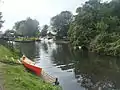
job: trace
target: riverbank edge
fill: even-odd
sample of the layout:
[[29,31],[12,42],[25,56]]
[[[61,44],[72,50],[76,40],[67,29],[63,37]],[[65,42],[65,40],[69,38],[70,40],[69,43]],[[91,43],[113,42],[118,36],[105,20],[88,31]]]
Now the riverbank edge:
[[62,89],[58,86],[54,86],[48,83],[46,83],[39,77],[31,73],[29,73],[25,70],[24,66],[17,63],[17,60],[18,56],[15,56],[18,54],[1,45],[0,46],[0,63],[1,61],[0,65],[4,64],[4,68],[3,66],[1,72],[2,72],[2,76],[0,76],[4,79],[2,81],[4,82],[1,82],[5,84],[2,84],[4,88],[3,90],[60,90]]
[[[70,43],[71,46],[73,50],[80,50],[89,52],[94,53],[98,55],[105,56],[116,57],[120,57],[120,54],[119,49],[113,50],[112,49],[110,54],[106,49],[108,48],[102,47],[102,51],[100,51],[96,49],[92,48],[92,46],[76,46],[71,44],[73,43]],[[119,53],[116,53],[117,52]]]
[[32,37],[30,38],[15,38],[14,42],[19,42],[24,43],[31,42],[42,41],[38,38],[36,37]]

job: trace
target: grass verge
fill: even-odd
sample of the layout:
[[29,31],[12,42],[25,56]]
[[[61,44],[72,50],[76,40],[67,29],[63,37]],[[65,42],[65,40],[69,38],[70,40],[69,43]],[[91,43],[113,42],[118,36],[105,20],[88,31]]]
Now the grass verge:
[[4,62],[4,67],[2,67],[2,71],[4,80],[4,90],[60,90],[62,89],[58,86],[59,87],[55,86],[54,86],[48,83],[45,83],[40,77],[33,75],[35,74],[28,73],[25,69],[23,65],[19,65],[15,63],[17,62],[16,60],[17,56],[15,55],[18,55],[14,52],[13,52],[10,50],[1,45],[0,46],[0,61],[3,62]]

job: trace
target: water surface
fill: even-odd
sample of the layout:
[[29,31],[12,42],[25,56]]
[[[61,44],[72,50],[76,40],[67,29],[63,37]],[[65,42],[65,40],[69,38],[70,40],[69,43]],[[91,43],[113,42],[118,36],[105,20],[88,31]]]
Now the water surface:
[[52,75],[59,78],[60,84],[62,86],[63,90],[111,90],[120,89],[120,59],[106,56],[100,56],[93,53],[91,53],[80,51],[73,51],[70,46],[69,44],[64,44],[52,42],[44,41],[46,42],[42,41],[41,42],[31,43],[16,43],[16,46],[28,57],[35,61],[37,65],[38,65],[41,67],[51,75]]

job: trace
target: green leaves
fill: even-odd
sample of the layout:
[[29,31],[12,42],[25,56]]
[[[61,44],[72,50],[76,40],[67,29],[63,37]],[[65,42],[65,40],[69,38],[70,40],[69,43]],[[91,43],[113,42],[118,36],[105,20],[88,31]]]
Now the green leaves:
[[96,26],[96,29],[99,33],[102,32],[106,31],[109,26],[108,27],[108,23],[107,25],[104,21],[102,21],[98,22],[95,26]]
[[49,26],[48,25],[44,25],[40,35],[43,37],[44,37],[48,34],[47,33]]
[[[77,14],[74,21],[70,26],[68,33],[69,38],[71,43],[75,46],[82,46],[82,45],[86,46],[91,49],[91,50],[99,53],[103,53],[111,55],[118,55],[119,52],[118,52],[120,44],[116,42],[119,41],[120,35],[120,1],[118,0],[114,0],[108,3],[104,2],[105,3],[100,2],[100,0],[89,0],[81,7],[77,8],[76,13],[77,11]],[[115,45],[110,43],[116,43]],[[111,53],[112,52],[114,53]]]
[[17,34],[20,35],[24,36],[33,37],[34,35],[34,37],[38,35],[39,29],[39,22],[36,20],[30,19],[32,18],[26,18],[28,19],[16,22],[13,28],[15,31],[16,29]]
[[55,31],[56,32],[58,37],[60,38],[64,38],[62,37],[67,36],[67,31],[68,33],[69,26],[72,21],[72,16],[73,16],[71,12],[67,11],[62,11],[61,13],[53,17],[52,17],[51,21],[51,25],[53,29],[53,31]]
[[1,29],[2,25],[4,22],[2,19],[3,15],[2,17],[2,12],[0,12],[0,27]]

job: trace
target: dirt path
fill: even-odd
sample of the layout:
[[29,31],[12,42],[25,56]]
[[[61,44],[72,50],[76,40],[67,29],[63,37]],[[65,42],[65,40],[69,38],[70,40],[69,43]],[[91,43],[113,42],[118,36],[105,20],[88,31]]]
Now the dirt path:
[[4,90],[4,85],[3,80],[4,82],[3,75],[3,70],[2,72],[4,64],[0,62],[0,90]]

